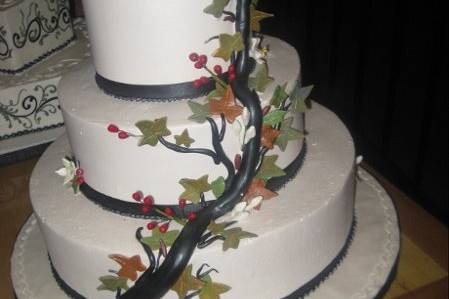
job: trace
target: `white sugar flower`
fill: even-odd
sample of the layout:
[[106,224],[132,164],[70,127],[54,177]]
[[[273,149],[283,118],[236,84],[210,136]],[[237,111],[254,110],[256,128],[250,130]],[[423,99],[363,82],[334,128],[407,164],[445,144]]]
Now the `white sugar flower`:
[[251,48],[249,52],[251,57],[255,59],[255,61],[259,64],[263,64],[266,62],[265,60],[267,56],[267,52],[266,48],[262,49],[259,49],[260,39],[261,38],[254,38],[252,39]]
[[227,221],[238,221],[242,220],[250,215],[252,211],[260,205],[263,200],[263,196],[258,196],[254,198],[248,203],[244,201],[236,205],[231,213],[226,216],[225,216]]
[[235,133],[239,136],[239,140],[242,147],[243,146],[248,143],[251,139],[255,137],[256,133],[255,127],[253,126],[247,129],[247,126],[249,123],[250,114],[247,108],[245,107],[241,115],[237,117],[233,124],[233,128]]
[[74,162],[66,158],[63,158],[62,161],[64,167],[56,171],[57,174],[63,177],[64,177],[64,185],[71,183],[71,181],[75,178],[76,172],[76,166]]

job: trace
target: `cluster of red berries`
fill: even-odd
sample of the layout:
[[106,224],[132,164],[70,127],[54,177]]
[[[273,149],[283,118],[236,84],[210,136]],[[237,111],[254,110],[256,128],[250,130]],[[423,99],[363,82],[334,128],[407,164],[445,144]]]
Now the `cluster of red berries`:
[[208,61],[208,59],[206,55],[200,55],[197,53],[194,52],[189,55],[189,59],[193,62],[195,63],[194,66],[195,68],[200,69],[204,68],[206,65]]
[[[179,207],[182,211],[183,210],[185,209],[187,205],[187,201],[186,200],[181,198],[179,201]],[[195,212],[191,212],[187,215],[187,219],[190,221],[194,221],[197,217],[197,214]]]
[[143,193],[140,191],[138,191],[132,194],[132,198],[137,202],[139,202],[143,204],[142,208],[142,212],[146,214],[148,214],[152,209],[154,205],[154,197],[150,195],[144,197]]
[[80,185],[84,184],[85,183],[84,174],[84,170],[81,168],[77,168],[75,172],[75,176],[77,184]]
[[152,230],[154,230],[157,226],[158,228],[158,230],[162,233],[166,233],[168,230],[170,225],[170,221],[166,222],[162,222],[162,223],[155,221],[153,221],[147,224],[147,229],[151,231]]
[[230,82],[234,81],[236,78],[235,70],[235,66],[236,65],[232,64],[229,66],[228,73],[228,77]]
[[119,127],[113,124],[110,124],[107,128],[107,130],[111,133],[118,134],[118,138],[121,139],[126,139],[130,136],[129,133],[126,132],[119,129]]

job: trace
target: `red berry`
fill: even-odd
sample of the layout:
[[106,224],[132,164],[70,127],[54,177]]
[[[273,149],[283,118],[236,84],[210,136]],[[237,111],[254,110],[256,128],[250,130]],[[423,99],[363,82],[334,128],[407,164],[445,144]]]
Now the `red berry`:
[[197,214],[193,212],[190,212],[188,215],[188,219],[189,221],[193,221],[197,218]]
[[154,205],[154,200],[153,196],[149,195],[150,196],[146,196],[143,200],[144,205],[150,207]]
[[202,69],[204,66],[204,64],[203,64],[199,61],[195,63],[194,66],[196,69]]
[[143,205],[142,207],[142,211],[144,214],[148,214],[152,209],[152,207]]
[[169,222],[167,222],[165,223],[160,226],[159,227],[159,231],[162,233],[166,233],[168,231],[169,227]]
[[198,88],[201,87],[202,83],[201,80],[195,80],[194,82],[193,80],[193,84],[192,82],[194,88]]
[[126,139],[130,136],[129,135],[128,133],[124,131],[120,131],[118,135],[119,139]]
[[141,191],[138,191],[134,193],[133,192],[132,197],[135,201],[140,202],[142,200],[142,196],[143,196]]
[[198,61],[199,62],[203,65],[203,66],[207,64],[208,60],[207,56],[205,55],[200,55]]
[[223,70],[221,66],[219,65],[215,65],[214,67],[214,71],[217,75],[221,75],[223,72]]
[[231,73],[235,73],[235,65],[233,64],[232,63],[229,67],[228,71]]
[[234,81],[236,79],[236,75],[234,73],[230,73],[229,76],[229,81]]
[[199,55],[196,53],[194,52],[189,55],[189,59],[193,62],[197,62],[199,58]]
[[85,173],[84,172],[82,168],[78,168],[76,171],[76,176],[81,176]]
[[184,209],[186,207],[187,203],[185,199],[180,199],[179,201],[179,205],[180,209]]
[[234,159],[234,165],[236,170],[239,170],[241,166],[242,158],[243,157],[239,154],[237,154]]
[[81,176],[82,177],[78,177],[77,180],[78,185],[81,185],[85,183],[85,181],[83,177]]
[[171,217],[173,217],[175,214],[174,210],[171,208],[168,207],[164,209],[164,213]]
[[157,227],[157,222],[153,222],[155,221],[151,222],[147,224],[147,228],[148,230],[152,230]]
[[116,133],[120,130],[119,129],[116,125],[112,124],[110,124],[107,129],[107,130],[112,133]]
[[207,77],[203,76],[200,78],[201,85],[202,84],[204,85],[209,83],[210,81],[211,80]]

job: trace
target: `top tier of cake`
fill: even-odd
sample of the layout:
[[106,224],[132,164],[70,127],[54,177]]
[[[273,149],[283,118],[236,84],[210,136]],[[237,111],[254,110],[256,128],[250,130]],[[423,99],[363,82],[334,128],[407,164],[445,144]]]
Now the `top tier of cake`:
[[0,0],[0,72],[11,74],[19,73],[66,46],[75,38],[72,28],[69,10],[68,0]]
[[[225,7],[225,14],[208,12],[211,7],[212,0],[197,0],[193,1],[177,0],[136,0],[131,2],[124,0],[83,0],[89,32],[96,71],[102,77],[112,82],[130,85],[165,85],[191,82],[204,75],[203,71],[196,69],[193,64],[188,58],[191,53],[210,55],[219,47],[218,35],[223,34],[233,35],[235,31],[235,20],[236,0],[222,1],[228,3]],[[209,57],[209,64],[214,65],[221,65],[225,71],[230,63],[219,58]]]

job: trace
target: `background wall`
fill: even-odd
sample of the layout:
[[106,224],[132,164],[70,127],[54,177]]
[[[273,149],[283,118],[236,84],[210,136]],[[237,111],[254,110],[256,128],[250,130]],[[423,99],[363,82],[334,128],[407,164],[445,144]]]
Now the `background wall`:
[[274,13],[276,17],[263,23],[264,32],[285,39],[297,48],[302,58],[304,84],[315,84],[316,88],[312,98],[336,112],[348,126],[354,136],[358,153],[364,156],[366,161],[427,209],[447,224],[448,218],[448,112],[447,108],[448,92],[448,29],[447,12],[444,0],[414,1],[386,0],[341,1],[335,0],[306,0],[278,1],[260,0],[260,9]]

